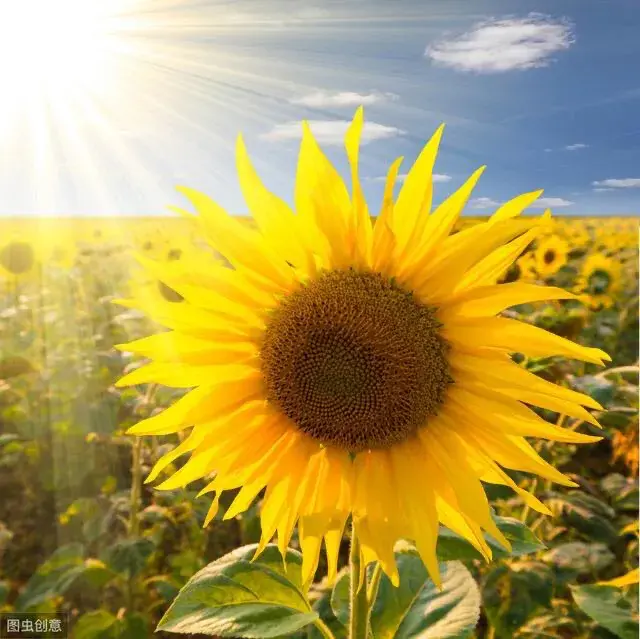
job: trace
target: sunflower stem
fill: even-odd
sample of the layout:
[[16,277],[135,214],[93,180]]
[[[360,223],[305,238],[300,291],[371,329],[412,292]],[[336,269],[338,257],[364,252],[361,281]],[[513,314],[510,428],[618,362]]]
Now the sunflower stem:
[[130,538],[137,538],[139,531],[139,510],[141,493],[142,485],[141,487],[142,475],[141,461],[142,437],[135,437],[132,446],[132,464],[131,469],[132,477],[132,481],[130,493],[129,533]]
[[377,596],[379,586],[382,573],[382,568],[380,563],[376,562],[370,582],[367,588],[367,597],[369,617],[374,603]]
[[335,639],[335,637],[330,629],[322,619],[318,618],[313,624],[323,636],[326,639]]
[[362,558],[360,544],[356,532],[355,522],[352,521],[351,542],[349,561],[350,573],[350,593],[349,598],[350,608],[349,631],[349,639],[367,639],[368,635],[368,605],[367,596],[366,577],[360,580],[360,575],[362,568]]

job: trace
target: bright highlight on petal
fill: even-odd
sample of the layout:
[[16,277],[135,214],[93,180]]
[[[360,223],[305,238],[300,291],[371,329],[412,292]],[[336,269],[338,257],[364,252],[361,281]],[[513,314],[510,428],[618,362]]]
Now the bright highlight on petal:
[[205,525],[216,515],[222,491],[239,490],[223,517],[240,515],[262,494],[260,553],[275,535],[283,553],[298,525],[304,583],[313,579],[324,543],[330,581],[336,577],[339,546],[347,519],[353,518],[365,564],[377,560],[395,585],[399,579],[393,551],[397,539],[412,539],[435,583],[440,583],[436,550],[439,526],[444,525],[468,540],[488,560],[492,558],[487,533],[508,549],[509,543],[494,523],[483,483],[510,486],[530,508],[549,515],[547,507],[515,483],[506,470],[526,471],[569,487],[575,484],[541,458],[527,440],[533,437],[578,444],[600,439],[544,421],[529,404],[599,425],[588,409],[602,409],[592,398],[538,377],[510,359],[513,352],[532,357],[563,356],[598,365],[610,359],[604,351],[579,345],[537,327],[499,315],[512,306],[547,300],[575,300],[575,295],[556,287],[496,283],[548,224],[549,212],[536,219],[518,217],[543,191],[522,194],[503,205],[488,222],[450,234],[485,167],[481,168],[433,211],[433,172],[443,128],[439,127],[410,170],[394,203],[393,193],[401,158],[389,169],[378,217],[373,226],[359,177],[359,146],[364,114],[359,108],[346,135],[345,148],[350,170],[351,191],[317,144],[308,125],[304,124],[295,188],[295,211],[267,189],[254,170],[242,137],[235,146],[240,184],[258,228],[250,231],[203,194],[181,188],[196,209],[201,230],[214,249],[225,256],[234,269],[210,268],[196,258],[182,273],[147,263],[154,276],[178,294],[182,303],[154,306],[131,300],[169,330],[119,347],[152,360],[119,380],[118,386],[153,382],[188,389],[182,400],[129,429],[135,435],[164,435],[192,429],[179,445],[156,464],[148,478],[151,482],[183,455],[189,459],[158,487],[171,490],[204,478],[208,482],[200,494],[215,493]]

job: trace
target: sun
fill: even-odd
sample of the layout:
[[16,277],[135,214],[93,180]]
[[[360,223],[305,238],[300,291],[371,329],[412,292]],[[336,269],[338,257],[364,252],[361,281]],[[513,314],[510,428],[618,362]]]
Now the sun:
[[78,85],[101,73],[108,62],[110,40],[108,15],[105,10],[107,4],[94,0],[21,0],[5,4],[0,11],[0,77],[5,86],[9,85],[20,94],[40,91],[54,87],[64,90]]

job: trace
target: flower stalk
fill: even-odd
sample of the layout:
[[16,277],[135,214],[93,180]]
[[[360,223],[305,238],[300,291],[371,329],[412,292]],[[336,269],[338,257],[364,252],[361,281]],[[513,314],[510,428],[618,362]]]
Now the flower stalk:
[[349,558],[350,576],[349,611],[350,609],[349,628],[349,639],[367,639],[368,635],[369,611],[369,604],[367,596],[366,575],[361,581],[362,563],[362,555],[359,541],[357,535],[355,523],[352,520],[351,541],[350,554]]

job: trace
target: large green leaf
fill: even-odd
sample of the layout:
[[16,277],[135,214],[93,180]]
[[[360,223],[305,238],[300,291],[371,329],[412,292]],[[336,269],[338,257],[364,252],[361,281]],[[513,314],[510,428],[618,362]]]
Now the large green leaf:
[[[546,547],[535,536],[529,528],[517,519],[497,516],[494,519],[498,527],[512,545],[512,549],[509,554],[498,542],[489,535],[485,535],[488,543],[492,550],[494,558],[499,558],[509,556],[515,557],[539,551]],[[470,544],[460,536],[446,528],[441,527],[437,548],[437,555],[441,561],[482,559],[481,554]]]
[[639,627],[637,614],[635,614],[630,604],[624,599],[620,590],[614,587],[601,585],[588,585],[571,587],[574,601],[589,617],[621,639],[637,639],[639,635]]
[[315,621],[319,616],[312,608],[305,594],[301,581],[301,554],[289,548],[286,554],[286,568],[277,546],[270,543],[256,561],[251,561],[257,545],[244,546],[211,563],[194,575],[182,589],[158,625],[158,630],[180,633],[196,633],[226,637],[269,638],[290,634]]
[[[421,559],[413,547],[403,544],[402,548],[395,553],[400,577],[399,588],[394,587],[386,575],[382,576],[377,597],[371,610],[371,632],[374,639],[462,639],[468,637],[477,624],[480,612],[480,592],[472,576],[461,562],[455,561],[440,564],[442,579],[442,590],[438,589],[430,579]],[[345,624],[348,619],[348,575],[344,574],[337,582],[331,600],[334,616]]]

